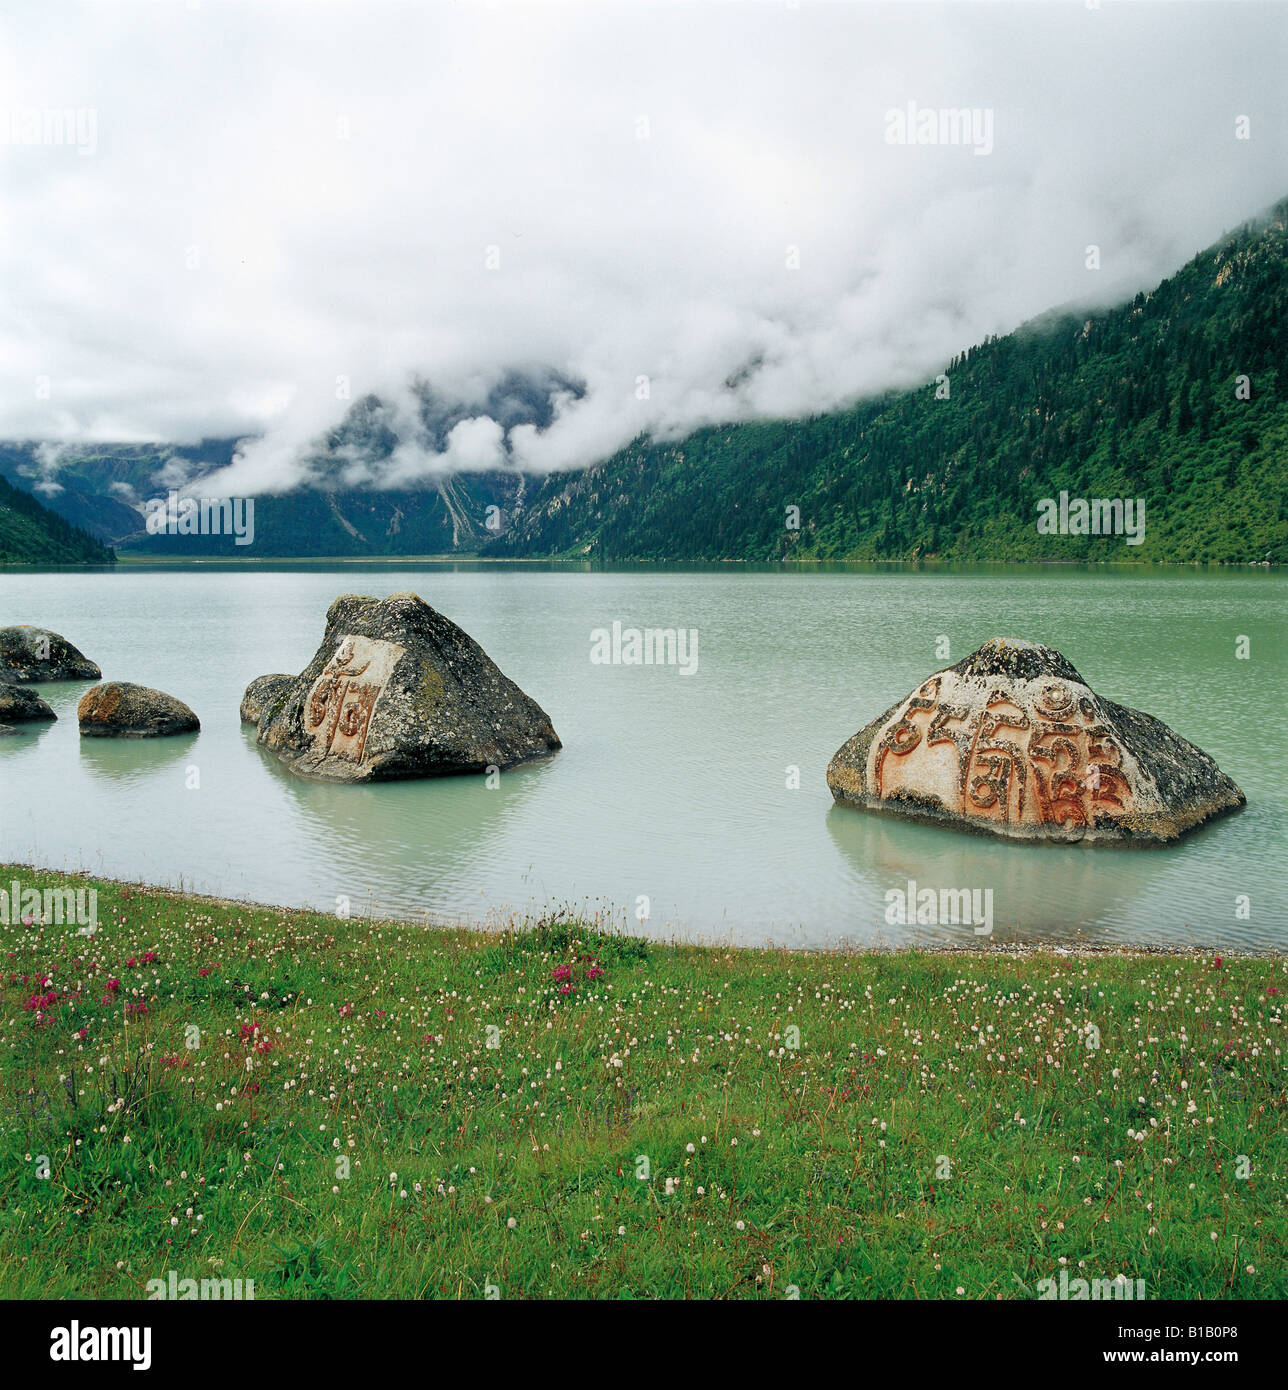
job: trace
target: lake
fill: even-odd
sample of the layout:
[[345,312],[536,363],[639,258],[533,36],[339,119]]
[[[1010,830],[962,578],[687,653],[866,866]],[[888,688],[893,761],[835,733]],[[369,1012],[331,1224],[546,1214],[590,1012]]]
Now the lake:
[[[116,571],[0,571],[0,624],[26,622],[59,631],[101,665],[104,676],[161,688],[190,704],[203,723],[197,736],[144,741],[80,740],[74,712],[87,683],[37,686],[60,718],[43,732],[0,740],[0,858],[275,903],[446,921],[496,922],[562,908],[590,911],[652,937],[800,947],[981,941],[971,925],[901,926],[886,922],[886,891],[917,885],[993,891],[994,940],[1262,947],[1288,946],[1283,863],[1288,815],[1285,744],[1261,728],[1288,693],[1285,617],[1288,583],[1277,571],[1133,567],[901,566],[578,568],[551,564],[401,563],[329,565],[123,565]],[[1247,794],[1248,806],[1163,849],[1014,844],[833,806],[824,771],[839,744],[924,679],[999,634],[1056,646],[1099,694],[1155,715],[1210,753]],[[492,788],[483,776],[354,786],[300,780],[260,750],[237,714],[244,685],[260,673],[303,670],[322,638],[327,606],[344,591],[381,595],[412,589],[466,630],[551,716],[565,748],[550,760],[506,772]],[[613,626],[697,629],[697,670],[591,663],[592,633]],[[1237,638],[1249,638],[1250,658],[1236,658]]]

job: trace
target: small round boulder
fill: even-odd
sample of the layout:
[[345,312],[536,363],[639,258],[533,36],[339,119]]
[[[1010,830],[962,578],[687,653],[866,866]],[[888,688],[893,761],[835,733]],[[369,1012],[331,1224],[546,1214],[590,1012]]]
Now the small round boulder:
[[79,730],[82,736],[135,738],[177,735],[197,731],[200,727],[198,718],[186,704],[163,692],[126,682],[107,682],[94,687],[83,696],[78,705]]
[[34,691],[9,683],[0,683],[0,724],[7,724],[56,720],[57,715],[44,699]]
[[27,683],[101,679],[101,669],[61,635],[46,629],[25,625],[0,627],[0,681]]

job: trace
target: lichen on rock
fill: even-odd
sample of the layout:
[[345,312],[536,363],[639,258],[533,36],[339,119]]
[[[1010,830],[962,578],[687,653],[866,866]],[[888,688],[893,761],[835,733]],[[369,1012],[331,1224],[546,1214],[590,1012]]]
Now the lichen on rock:
[[102,674],[98,665],[87,658],[63,636],[49,630],[24,624],[0,628],[0,682],[29,683],[81,680],[100,680]]
[[258,725],[266,713],[275,710],[289,694],[297,679],[294,675],[276,673],[258,677],[251,681],[244,693],[239,712],[242,722]]
[[57,719],[55,711],[34,691],[13,683],[0,683],[0,724],[10,724],[36,722],[51,722]]
[[248,687],[242,703],[242,716],[259,725],[258,741],[299,774],[346,782],[437,776],[502,769],[555,752],[561,745],[546,712],[502,673],[472,638],[414,594],[401,592],[383,600],[344,594],[330,606],[324,638],[309,666],[297,678],[261,677]]
[[82,696],[77,709],[80,734],[85,737],[137,738],[170,736],[195,732],[200,728],[198,717],[185,703],[164,692],[127,682],[112,681],[95,686]]
[[1244,795],[1211,757],[1156,718],[1097,696],[1067,659],[1049,646],[997,637],[955,665],[937,673],[847,741],[833,757],[826,776],[836,802],[1012,838],[1059,841],[1166,843],[1216,815],[1245,805]]

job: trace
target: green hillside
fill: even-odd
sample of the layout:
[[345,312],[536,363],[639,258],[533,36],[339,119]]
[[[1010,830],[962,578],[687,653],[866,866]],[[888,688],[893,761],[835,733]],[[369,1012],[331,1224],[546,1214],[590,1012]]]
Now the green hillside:
[[43,506],[33,495],[14,487],[0,476],[0,564],[9,563],[69,564],[80,563],[109,564],[115,561],[114,553],[85,532]]
[[[816,418],[711,427],[676,442],[643,438],[592,468],[537,478],[506,471],[435,476],[413,490],[353,486],[348,468],[357,457],[378,473],[399,442],[382,401],[365,396],[317,446],[309,462],[310,487],[256,498],[254,545],[238,547],[232,537],[146,536],[140,511],[123,498],[164,496],[163,468],[177,451],[197,474],[225,466],[237,441],[212,439],[181,450],[155,445],[96,445],[62,451],[58,494],[47,500],[64,525],[28,493],[4,486],[0,556],[41,560],[102,558],[93,541],[143,554],[342,557],[477,553],[492,557],[571,556],[601,559],[948,559],[1281,562],[1288,560],[1288,201],[1195,258],[1152,292],[1108,312],[1053,312],[1007,336],[990,339],[945,365],[945,379]],[[1071,499],[1143,499],[1145,525],[1138,545],[1119,535],[1041,533],[1038,504],[1063,492]],[[550,392],[578,390],[563,379],[509,375],[477,409],[506,424],[550,425]],[[466,410],[422,387],[419,425],[430,447],[440,450]],[[0,477],[26,488],[40,472],[33,443],[0,445]]]
[[[972,349],[947,365],[948,399],[937,398],[935,383],[810,420],[715,427],[673,443],[642,439],[584,473],[553,475],[532,495],[520,524],[483,548],[490,555],[575,555],[609,559],[953,558],[957,559],[1195,561],[1288,560],[1288,200],[1193,260],[1150,293],[1105,314],[1059,313]],[[1065,490],[1071,498],[1144,498],[1143,543],[1128,545],[1122,535],[1039,534],[1038,503]]]

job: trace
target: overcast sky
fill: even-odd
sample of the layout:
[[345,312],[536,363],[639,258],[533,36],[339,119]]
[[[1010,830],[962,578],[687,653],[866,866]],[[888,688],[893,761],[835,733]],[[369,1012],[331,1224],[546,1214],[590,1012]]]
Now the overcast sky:
[[[958,350],[1068,301],[1110,302],[1156,282],[1226,230],[1288,194],[1288,5],[1219,3],[837,4],[782,0],[718,5],[313,3],[43,3],[12,7],[0,31],[0,438],[190,443],[204,436],[254,436],[220,487],[242,493],[281,489],[299,480],[305,446],[368,390],[390,401],[404,443],[382,481],[403,483],[447,466],[561,468],[596,461],[645,429],[668,435],[711,421],[809,414],[932,376]],[[422,378],[442,396],[474,408],[508,370],[584,383],[582,396],[558,396],[551,427],[504,426],[483,416],[458,424],[442,452],[416,429],[408,387]],[[893,116],[916,110],[975,109],[975,144],[900,144]],[[72,144],[58,144],[50,112],[79,112]]]

